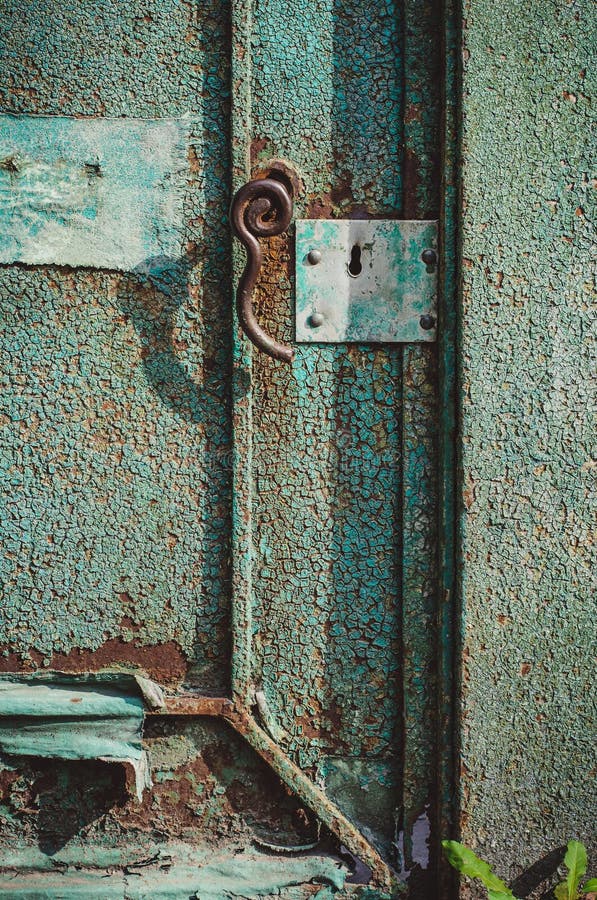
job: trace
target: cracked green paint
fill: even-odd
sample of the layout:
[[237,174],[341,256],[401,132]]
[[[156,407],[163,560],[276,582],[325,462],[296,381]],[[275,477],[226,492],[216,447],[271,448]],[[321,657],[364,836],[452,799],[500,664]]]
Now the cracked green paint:
[[[255,148],[261,160],[281,157],[290,160],[306,180],[307,193],[317,195],[325,206],[325,195],[342,184],[346,185],[337,193],[335,216],[353,215],[355,203],[362,209],[393,212],[401,207],[401,112],[402,108],[400,10],[391,0],[383,0],[364,16],[361,3],[351,0],[343,4],[329,0],[316,4],[282,5],[275,0],[257,0],[253,5],[254,36],[252,58],[254,132]],[[270,114],[261,116],[258,110],[267,103]],[[285,35],[285,47],[281,46],[280,35]]]
[[589,309],[594,301],[594,174],[595,14],[590,2],[525,4],[479,1],[465,4],[464,41],[463,219],[462,400],[462,501],[463,630],[461,838],[509,878],[574,837],[594,847],[595,669],[590,637],[594,630],[593,552],[594,464],[591,454],[594,421],[594,338]]
[[[386,827],[398,844],[398,831],[405,828],[404,861],[400,861],[386,834],[376,836],[398,868],[415,868],[420,883],[422,866],[412,861],[410,830],[430,802],[432,725],[429,687],[432,682],[435,541],[433,356],[389,347],[298,345],[291,372],[253,353],[252,457],[253,494],[250,507],[255,537],[251,610],[254,683],[266,698],[270,718],[283,734],[281,744],[299,764],[320,776],[330,758],[343,758],[347,774],[336,802],[371,835],[375,827],[358,802],[363,779],[375,782],[380,765],[397,774],[387,787],[396,813]],[[408,102],[423,115],[426,159],[437,138],[431,127],[437,108],[433,47],[416,87],[403,92],[403,9],[392,3],[379,3],[364,16],[360,4],[325,3],[280,9],[276,2],[253,3],[251,110],[252,164],[260,172],[272,158],[288,159],[297,167],[305,190],[294,199],[297,218],[433,218],[438,183],[430,179],[422,189],[427,202],[413,208],[403,181],[402,115]],[[255,303],[262,322],[283,341],[292,339],[291,258],[283,241],[271,241]],[[411,9],[408,14],[429,28],[432,10]],[[417,43],[410,53],[422,53]]]
[[[4,5],[5,63],[10,75],[0,92],[7,113],[146,118],[192,116],[185,197],[185,254],[124,275],[48,267],[2,270],[7,391],[4,416],[10,489],[5,620],[7,665],[39,665],[76,648],[109,652],[109,662],[121,662],[122,645],[144,648],[143,665],[150,665],[160,647],[183,657],[172,681],[188,676],[200,689],[227,690],[230,507],[234,504],[235,632],[234,689],[247,701],[259,690],[285,749],[321,781],[328,772],[329,790],[394,861],[398,831],[405,831],[403,869],[412,867],[408,831],[426,808],[429,791],[429,643],[434,550],[432,355],[382,347],[300,348],[292,374],[250,354],[246,347],[234,346],[234,411],[229,408],[229,262],[225,216],[229,176],[227,9],[224,5],[142,0],[126,6],[66,2],[47,29],[48,4]],[[232,129],[234,177],[247,179],[247,157],[258,167],[274,156],[286,157],[299,168],[306,192],[296,199],[297,213],[314,217],[433,217],[436,200],[432,177],[416,188],[426,201],[407,210],[402,141],[415,126],[402,123],[408,103],[418,111],[421,170],[430,173],[438,90],[426,67],[414,90],[405,80],[403,37],[409,16],[431,35],[432,4],[408,11],[386,0],[364,15],[360,3],[288,4],[233,4],[234,27],[253,28],[231,73],[239,103]],[[82,793],[79,771],[60,765],[48,792],[42,771],[7,772],[9,807],[23,843],[59,841],[127,845],[137,833],[148,851],[169,837],[244,848],[254,836],[262,795],[282,799],[265,778],[255,793],[242,793],[253,778],[250,754],[230,738],[214,740],[220,727],[156,723],[148,741],[157,755],[151,805],[119,809],[119,786],[98,765],[92,795]],[[260,315],[284,338],[291,322],[288,244],[272,242],[258,302]],[[55,836],[47,824],[48,811],[59,808],[79,826]],[[382,824],[376,804],[358,803],[363,792],[386,793]],[[226,755],[238,778],[212,772]],[[312,885],[295,886],[288,898],[310,896]],[[25,812],[41,797],[41,820]],[[230,443],[230,413],[234,416],[235,448]],[[379,892],[364,888],[361,895],[379,900]]]
[[[110,3],[4,4],[0,23],[3,69],[11,73],[0,90],[5,113],[60,116],[49,122],[71,149],[81,135],[86,153],[95,144],[110,157],[116,135],[155,138],[159,128],[186,134],[182,177],[175,165],[174,186],[182,180],[182,251],[175,252],[170,240],[144,243],[142,259],[125,275],[49,267],[6,267],[0,271],[2,384],[2,586],[1,639],[7,667],[50,663],[53,656],[80,650],[99,654],[95,666],[128,658],[136,646],[136,658],[161,680],[180,680],[187,670],[207,688],[224,691],[227,681],[229,584],[228,561],[231,444],[227,377],[230,318],[226,281],[228,270],[228,102],[227,13],[221,3],[205,4],[199,9],[178,0],[159,0],[118,7]],[[166,649],[155,665],[142,648],[165,644]],[[180,212],[171,209],[164,230],[180,228]],[[49,132],[47,118],[37,122],[39,141]],[[84,262],[102,262],[99,243]],[[149,171],[140,164],[136,177],[138,189]],[[22,128],[36,129],[35,119],[22,119]],[[130,224],[124,209],[116,228]],[[102,117],[70,121],[63,116]],[[183,125],[172,124],[173,117],[186,117]],[[53,261],[70,261],[63,251]],[[127,117],[117,124],[103,117]]]

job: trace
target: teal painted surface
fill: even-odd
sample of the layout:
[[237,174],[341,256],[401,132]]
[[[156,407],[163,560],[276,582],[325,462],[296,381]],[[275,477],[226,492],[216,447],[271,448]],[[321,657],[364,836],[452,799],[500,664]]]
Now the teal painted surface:
[[[398,486],[396,477],[399,454],[399,361],[388,351],[344,347],[335,353],[327,348],[298,352],[292,380],[283,385],[284,419],[278,418],[268,402],[258,411],[265,430],[255,429],[255,462],[260,556],[255,577],[255,604],[259,624],[255,639],[255,677],[262,683],[272,715],[288,736],[285,745],[304,766],[312,766],[323,752],[357,757],[392,753],[398,684],[397,597]],[[289,482],[286,471],[292,465],[295,475]]]
[[[324,900],[337,896],[344,883],[347,871],[340,863],[323,857],[314,856],[284,860],[268,854],[248,854],[242,859],[203,853],[192,854],[172,845],[170,854],[160,856],[150,865],[141,859],[136,867],[132,861],[118,873],[118,862],[112,860],[111,871],[82,869],[74,867],[68,855],[57,854],[55,863],[62,868],[58,875],[50,871],[22,876],[16,884],[0,877],[0,896],[17,900],[126,900],[180,900],[188,898],[199,900],[235,900],[257,900],[261,897],[278,897],[287,900],[301,900],[306,896],[304,884],[314,885],[308,895]],[[29,867],[34,868],[35,854],[30,854]]]
[[53,679],[20,678],[13,676],[3,676],[0,680],[0,753],[14,757],[31,756],[41,758],[79,760],[97,759],[130,764],[136,773],[137,795],[141,800],[143,790],[150,786],[147,757],[141,742],[145,708],[138,686],[133,678],[113,677],[81,684],[62,679],[58,676]]
[[[435,340],[435,328],[424,329],[420,324],[422,316],[437,317],[437,265],[426,265],[420,257],[425,250],[437,250],[437,223],[429,222],[378,220],[370,221],[298,220],[295,225],[296,233],[295,245],[296,341],[308,343],[388,343],[430,341]],[[358,247],[358,272],[351,275],[352,255]],[[321,260],[315,265],[309,261],[309,253],[314,250],[321,254]],[[313,315],[321,315],[324,319],[313,325]]]
[[[438,739],[434,768],[436,772],[437,806],[435,829],[439,838],[452,833],[457,816],[458,721],[457,710],[457,687],[459,668],[456,661],[459,648],[457,617],[457,537],[459,502],[458,498],[457,387],[458,370],[456,365],[458,341],[459,286],[458,233],[459,164],[458,145],[460,118],[460,21],[458,4],[450,1],[445,4],[444,46],[445,56],[442,66],[444,85],[443,96],[444,112],[441,128],[441,143],[444,148],[440,206],[445,252],[442,256],[440,284],[442,295],[439,311],[439,337],[438,341],[439,423],[437,500],[439,512],[438,528],[439,544],[438,564],[440,580],[437,618],[438,650],[436,658],[436,684]],[[435,880],[438,890],[447,897],[456,895],[456,871],[440,856]]]
[[391,858],[395,850],[392,846],[394,835],[389,825],[396,817],[396,798],[399,788],[399,774],[391,759],[384,758],[374,761],[368,759],[339,757],[326,757],[321,766],[321,772],[327,795],[340,806],[349,810],[351,816],[364,834],[380,848],[385,858]]
[[76,119],[67,117],[0,116],[0,262],[49,263],[144,271],[150,259],[160,257],[177,259],[182,252],[183,227],[182,210],[191,122],[182,120],[148,121]]
[[[291,374],[235,345],[234,408],[230,409],[230,266],[226,219],[231,153],[235,180],[247,176],[247,159],[257,169],[273,156],[285,156],[299,168],[305,191],[296,199],[298,215],[313,217],[434,217],[435,185],[410,187],[402,165],[405,110],[418,109],[421,124],[414,142],[423,173],[429,173],[437,88],[428,70],[403,93],[403,9],[385,1],[364,16],[361,4],[234,4],[234,25],[254,30],[232,72],[238,107],[229,141],[227,9],[221,5],[142,1],[128,6],[66,3],[62,27],[48,28],[45,4],[6,5],[4,59],[13,79],[2,91],[8,113],[150,118],[190,116],[183,256],[150,258],[132,274],[15,266],[2,271],[6,470],[5,649],[6,668],[52,665],[81,668],[134,663],[176,686],[187,676],[197,690],[228,691],[230,509],[234,511],[235,648],[233,692],[252,705],[259,690],[264,723],[294,760],[315,777],[404,874],[420,878],[412,896],[426,896],[427,839],[413,852],[413,830],[426,820],[430,797],[430,626],[433,610],[434,515],[433,354],[385,347],[300,348]],[[6,832],[16,827],[21,844],[126,846],[136,834],[150,857],[156,841],[184,840],[242,850],[255,836],[264,817],[274,838],[299,831],[299,844],[312,842],[317,831],[308,813],[286,797],[276,778],[254,775],[255,759],[219,725],[157,721],[147,739],[155,753],[153,794],[139,807],[122,801],[121,785],[99,765],[84,772],[63,762],[52,775],[28,762],[1,771]],[[272,245],[258,302],[260,314],[284,338],[291,325],[292,267],[286,238]],[[68,826],[56,833],[46,820],[59,808]],[[422,32],[433,19],[431,6],[416,10]],[[293,885],[287,897],[311,896],[311,886]],[[364,888],[361,896],[379,900],[381,892]],[[404,198],[426,196],[416,209]],[[90,770],[95,786],[85,794]],[[38,815],[25,811],[39,801]]]
[[512,877],[573,837],[594,844],[595,792],[594,543],[595,481],[591,447],[594,437],[594,339],[590,308],[594,298],[594,223],[596,209],[592,179],[596,27],[594,7],[590,2],[525,4],[476,0],[466,6],[464,29],[463,238],[462,359],[462,519],[463,619],[461,828],[463,839],[497,866],[501,874]]
[[[227,8],[219,2],[193,7],[177,0],[154,0],[126,5],[107,3],[4,3],[0,20],[1,67],[11,75],[0,91],[3,112],[12,114],[99,117],[65,124],[64,118],[51,121],[56,130],[103,144],[116,135],[162,128],[189,131],[185,145],[182,252],[171,254],[169,231],[180,228],[180,214],[171,209],[164,224],[168,253],[149,251],[132,273],[122,274],[48,267],[5,267],[0,272],[2,407],[0,419],[2,450],[2,609],[0,615],[0,663],[7,669],[45,665],[82,670],[115,663],[136,664],[161,681],[178,682],[186,676],[215,691],[225,691],[228,682],[229,542],[231,493],[229,368],[230,330],[228,223],[229,169]],[[50,125],[26,120],[42,142]],[[127,227],[127,209],[123,211],[114,229]],[[184,126],[172,125],[172,117],[190,117]],[[130,119],[166,117],[166,124]],[[118,126],[104,118],[125,116]],[[88,263],[101,247],[89,248]],[[138,180],[148,174],[140,165]],[[173,144],[161,142],[165,154]]]
[[[425,896],[429,847],[425,839],[415,862],[410,832],[431,807],[431,682],[435,593],[433,356],[386,347],[298,345],[292,371],[252,354],[253,401],[251,410],[253,481],[249,508],[255,537],[249,622],[254,656],[253,684],[265,694],[271,722],[283,733],[282,746],[306,769],[319,777],[332,757],[352,780],[336,800],[383,847],[400,870],[418,883],[413,896]],[[437,182],[428,181],[426,205],[408,209],[401,141],[404,132],[402,8],[383,2],[363,15],[362,4],[327,3],[282,9],[273,2],[256,2],[252,11],[254,53],[251,74],[251,161],[254,173],[266,171],[268,160],[282,157],[296,165],[304,188],[295,199],[297,218],[433,218]],[[262,322],[281,340],[291,340],[293,312],[292,258],[283,239],[271,242],[256,305]],[[430,125],[437,110],[431,64],[407,98],[420,113],[426,140],[418,143],[424,171],[432,170],[427,154],[436,137]],[[375,785],[384,766],[395,811],[379,832],[379,820],[366,819],[363,784]],[[418,9],[422,30],[433,21],[432,11]]]
[[220,52],[226,27],[227,5],[220,3],[204,2],[196,8],[181,0],[138,0],[128,5],[116,4],[108,0],[98,0],[94,3],[64,0],[57,9],[53,0],[6,0],[3,5],[0,27],[3,37],[3,66],[8,75],[0,89],[1,109],[15,113],[82,116],[159,118],[182,115],[191,111],[204,112],[204,127],[217,126],[212,135],[214,146],[224,151],[213,158],[212,165],[226,163],[225,128],[218,134],[222,121],[216,113],[225,110],[227,95],[221,67],[225,62],[225,54]]
[[[3,533],[1,626],[5,650],[50,663],[55,652],[67,653],[74,647],[95,651],[113,637],[146,645],[174,642],[169,659],[163,660],[162,680],[185,674],[180,654],[203,657],[203,667],[225,652],[221,627],[225,610],[225,569],[227,450],[225,387],[201,375],[205,351],[196,327],[196,301],[179,288],[180,269],[167,268],[160,276],[169,281],[156,285],[143,277],[120,278],[92,273],[57,273],[6,268],[1,274],[3,322],[0,344],[2,376],[2,527]],[[178,351],[165,336],[172,334]]]
[[[322,216],[351,217],[355,210],[394,214],[402,202],[402,69],[401,9],[390,0],[383,0],[365,14],[361,3],[355,0],[295,4],[290,7],[275,0],[260,0],[251,3],[254,22],[251,67],[254,91],[252,110],[253,163],[277,157],[288,159],[305,176],[307,193]],[[266,98],[270,113],[266,115]]]

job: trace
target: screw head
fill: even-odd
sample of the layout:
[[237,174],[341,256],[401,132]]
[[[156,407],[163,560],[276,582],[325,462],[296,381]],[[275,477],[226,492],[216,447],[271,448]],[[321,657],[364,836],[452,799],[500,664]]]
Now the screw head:
[[432,329],[435,325],[435,318],[430,315],[424,315],[420,317],[420,326],[422,329],[427,331]]
[[316,249],[311,249],[307,255],[308,262],[312,265],[316,265],[320,262],[322,258],[322,254],[320,250]]
[[422,252],[421,257],[422,261],[427,265],[430,266],[434,265],[437,261],[437,254],[435,250],[430,248],[427,248]]
[[319,327],[324,323],[325,319],[324,315],[320,312],[314,311],[310,316],[308,320],[309,327],[315,328]]

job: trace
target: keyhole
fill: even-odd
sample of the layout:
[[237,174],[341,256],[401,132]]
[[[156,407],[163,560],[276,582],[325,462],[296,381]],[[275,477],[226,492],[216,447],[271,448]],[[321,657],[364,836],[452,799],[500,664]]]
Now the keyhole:
[[352,277],[356,277],[360,275],[362,271],[361,253],[361,249],[359,245],[355,244],[351,251],[351,256],[348,268],[349,273]]

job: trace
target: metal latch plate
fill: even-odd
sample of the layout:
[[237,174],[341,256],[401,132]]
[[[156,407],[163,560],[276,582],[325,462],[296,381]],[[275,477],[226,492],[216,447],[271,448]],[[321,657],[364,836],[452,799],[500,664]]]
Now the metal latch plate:
[[333,343],[354,342],[433,342],[436,337],[438,268],[437,263],[438,221],[398,220],[296,220],[296,341]]

